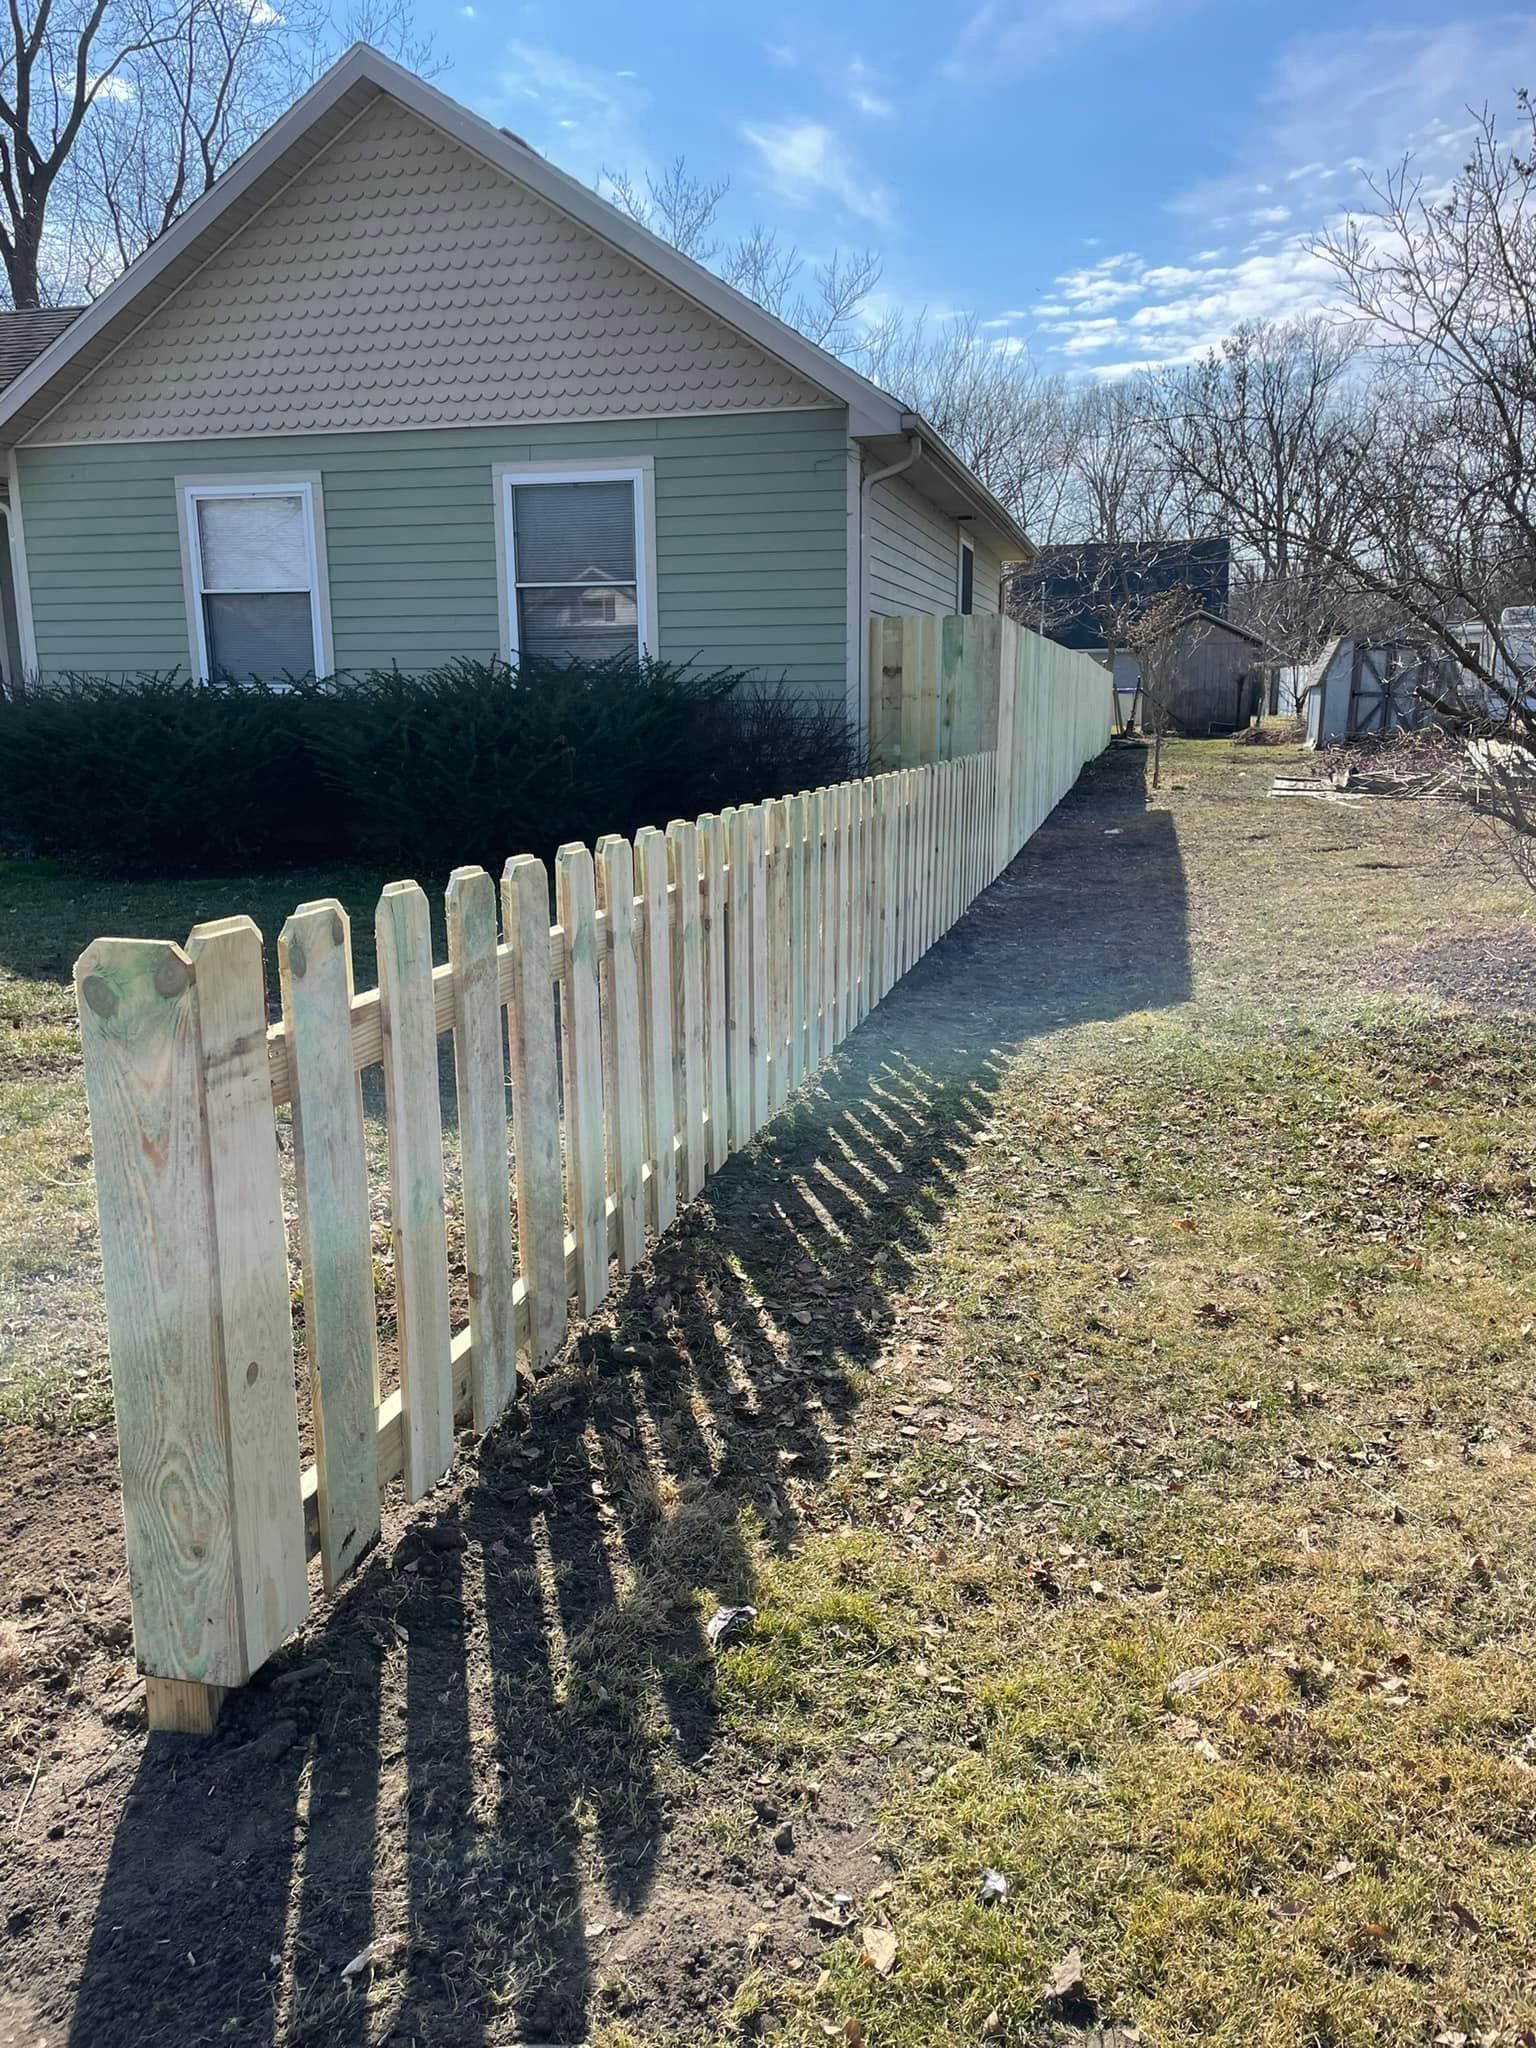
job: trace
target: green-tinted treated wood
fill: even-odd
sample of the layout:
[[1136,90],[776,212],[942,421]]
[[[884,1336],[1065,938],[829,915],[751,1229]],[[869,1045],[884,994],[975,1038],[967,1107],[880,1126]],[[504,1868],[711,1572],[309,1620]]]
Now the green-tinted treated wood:
[[788,809],[784,799],[775,799],[766,805],[766,839],[768,854],[767,958],[769,989],[769,1089],[771,1113],[777,1113],[787,1100],[790,1086],[789,1015],[790,944],[789,911],[790,864]]
[[834,1026],[834,1044],[841,1044],[851,1029],[851,983],[852,819],[849,784],[839,784],[833,793],[837,825],[835,857],[835,950],[834,983],[836,990]]
[[304,1272],[305,1343],[309,1358],[314,1424],[322,1566],[326,1589],[333,1590],[371,1547],[379,1533],[379,1489],[375,1437],[379,1394],[367,1172],[360,1087],[351,1056],[350,1011],[353,986],[348,916],[337,900],[327,899],[299,906],[279,938],[279,966],[293,1085],[292,1109]]
[[824,839],[824,791],[819,789],[806,793],[805,904],[806,988],[806,1074],[813,1072],[824,1060],[823,1021],[825,955],[822,931]]
[[721,828],[726,837],[728,860],[727,976],[726,1031],[729,1085],[730,1147],[734,1151],[747,1144],[753,1134],[752,1109],[750,880],[749,826],[746,811],[727,807],[721,814]]
[[424,892],[414,881],[387,884],[376,912],[376,942],[381,996],[397,1328],[405,1441],[404,1485],[408,1501],[419,1500],[442,1478],[452,1460],[454,1433],[441,1125],[430,912]]
[[766,809],[759,803],[745,809],[748,867],[748,918],[750,930],[750,1018],[748,1030],[751,1101],[751,1134],[755,1134],[768,1120],[772,1112],[769,1090],[769,1062],[771,1035],[768,959],[768,916],[766,854]]
[[216,1327],[214,1217],[205,1174],[200,1051],[192,966],[180,948],[159,941],[99,940],[80,957],[75,972],[94,1156],[136,1652],[140,1668],[157,1676],[239,1684],[247,1674],[236,1578],[236,1533]]
[[471,1336],[473,1421],[477,1431],[491,1428],[515,1393],[517,1347],[514,1309],[517,1268],[512,1239],[507,1110],[499,978],[496,884],[482,867],[462,867],[453,871],[445,897],[449,960],[454,972],[456,1098],[461,1152],[469,1327]]
[[701,1189],[707,1168],[705,1128],[708,1079],[705,1032],[705,931],[701,898],[700,842],[697,828],[689,821],[673,820],[667,828],[668,872],[676,906],[673,931],[674,1098],[681,1102],[684,1143],[681,1190],[683,1198],[691,1200]]
[[614,1250],[621,1273],[635,1266],[645,1253],[644,1179],[645,1141],[639,986],[634,910],[635,862],[629,841],[609,834],[597,844],[598,905],[606,914],[610,941],[603,984],[603,1073],[609,1187],[615,1202]]
[[837,903],[840,833],[837,789],[835,785],[820,791],[822,813],[821,898],[822,995],[820,1053],[823,1060],[829,1057],[839,1041],[837,959],[838,919]]
[[577,1298],[582,1314],[592,1313],[608,1290],[608,1262],[602,1044],[598,975],[595,881],[592,856],[585,846],[574,842],[558,849],[556,864],[557,905],[566,943],[566,969],[560,986],[569,1204],[578,1244],[579,1278]]
[[188,938],[187,953],[193,968],[203,1075],[204,1113],[215,1238],[216,1330],[227,1414],[237,1598],[247,1671],[255,1671],[304,1620],[309,1604],[302,1505],[289,1273],[277,1140],[266,1049],[267,1003],[261,932],[244,916],[198,925]]
[[672,936],[666,837],[649,826],[636,834],[634,853],[636,891],[645,906],[645,925],[641,955],[641,1025],[645,1147],[652,1164],[650,1187],[651,1224],[658,1234],[669,1228],[677,1212],[676,1136],[677,1118],[674,1076]]
[[788,902],[789,977],[788,982],[789,1059],[788,1081],[791,1089],[799,1088],[807,1073],[807,1034],[806,875],[807,859],[806,836],[809,793],[804,791],[791,796],[786,804],[789,853]]
[[536,1371],[552,1358],[567,1333],[568,1303],[556,1025],[551,986],[549,879],[543,862],[526,855],[509,859],[502,880],[503,926],[510,954],[511,996],[507,1011],[507,1034],[513,1109],[518,1254],[528,1305],[530,1358]]
[[727,1028],[728,1004],[727,954],[729,913],[726,862],[728,849],[723,821],[709,813],[698,820],[703,889],[705,1026],[708,1126],[706,1137],[710,1171],[719,1170],[730,1151],[730,1045]]

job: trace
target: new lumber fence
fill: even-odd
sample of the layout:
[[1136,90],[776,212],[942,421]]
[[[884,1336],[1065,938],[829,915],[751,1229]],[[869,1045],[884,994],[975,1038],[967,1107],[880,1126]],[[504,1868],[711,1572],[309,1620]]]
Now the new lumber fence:
[[[743,1148],[1009,862],[1110,736],[1107,672],[998,618],[876,620],[871,629],[871,753],[886,772],[598,842],[561,847],[552,878],[534,857],[510,858],[498,882],[479,866],[456,869],[446,889],[447,963],[433,962],[428,897],[414,880],[389,884],[376,907],[377,989],[354,989],[348,915],[334,899],[301,904],[279,935],[281,1022],[269,1024],[261,932],[243,916],[198,925],[186,941],[99,938],[75,965],[94,1158],[136,1653],[153,1728],[210,1730],[226,1689],[243,1684],[308,1617],[313,1557],[326,1595],[342,1584],[379,1537],[381,1490],[398,1477],[415,1503],[447,1474],[459,1425],[485,1432],[562,1343],[571,1313],[590,1314],[731,1152]],[[399,1388],[381,1398],[361,1071],[383,1066]],[[469,1320],[451,1328],[438,1051],[451,1034],[457,1097]],[[302,1463],[277,1110],[290,1104],[315,1459]]]

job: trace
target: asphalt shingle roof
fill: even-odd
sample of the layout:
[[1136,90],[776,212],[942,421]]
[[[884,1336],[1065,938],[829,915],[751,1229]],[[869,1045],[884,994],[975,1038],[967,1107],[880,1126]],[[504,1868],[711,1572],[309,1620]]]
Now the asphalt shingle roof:
[[0,309],[0,391],[12,383],[74,320],[84,308],[69,307],[23,310]]

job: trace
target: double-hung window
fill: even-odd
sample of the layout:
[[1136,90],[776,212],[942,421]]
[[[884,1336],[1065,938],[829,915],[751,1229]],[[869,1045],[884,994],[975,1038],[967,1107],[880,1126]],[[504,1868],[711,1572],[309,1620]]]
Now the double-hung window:
[[277,481],[188,481],[182,484],[182,519],[193,657],[199,676],[212,680],[259,678],[274,683],[329,673],[330,662],[315,479],[300,478]]
[[506,569],[507,651],[512,660],[593,662],[635,655],[654,647],[648,530],[648,470],[638,465],[553,471],[513,468],[501,471],[501,518]]

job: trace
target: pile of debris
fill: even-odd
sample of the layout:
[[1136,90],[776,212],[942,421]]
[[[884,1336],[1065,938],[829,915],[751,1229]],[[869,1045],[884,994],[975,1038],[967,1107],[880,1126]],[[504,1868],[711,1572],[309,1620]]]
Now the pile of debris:
[[1526,792],[1536,805],[1536,758],[1526,749],[1499,740],[1458,738],[1439,731],[1399,732],[1374,738],[1370,743],[1336,747],[1318,755],[1318,766],[1309,777],[1275,777],[1270,796],[1301,796],[1347,803],[1383,798],[1457,804],[1508,812],[1514,791]]

